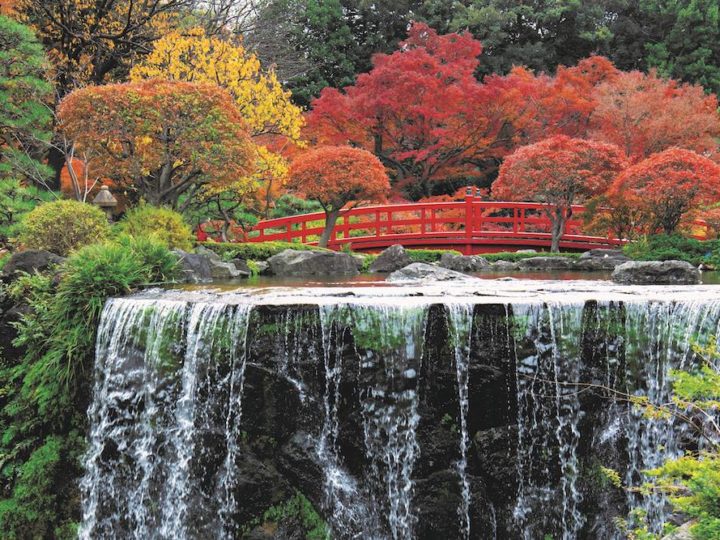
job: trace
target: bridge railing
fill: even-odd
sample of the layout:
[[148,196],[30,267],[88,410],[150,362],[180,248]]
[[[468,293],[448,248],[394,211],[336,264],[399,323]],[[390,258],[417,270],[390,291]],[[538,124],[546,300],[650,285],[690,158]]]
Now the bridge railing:
[[[358,207],[343,212],[335,225],[328,246],[337,250],[348,244],[357,251],[380,249],[394,243],[402,243],[407,246],[452,247],[470,254],[472,245],[499,246],[550,247],[551,223],[546,212],[549,207],[540,203],[521,202],[487,201],[469,195],[462,201],[409,203]],[[325,226],[325,213],[319,212],[262,221],[249,230],[234,229],[233,236],[242,242],[297,241],[307,244],[316,244]],[[586,208],[578,205],[572,207],[571,217],[566,222],[561,247],[573,249],[621,245],[624,241],[610,237],[590,236],[583,234],[583,214]]]

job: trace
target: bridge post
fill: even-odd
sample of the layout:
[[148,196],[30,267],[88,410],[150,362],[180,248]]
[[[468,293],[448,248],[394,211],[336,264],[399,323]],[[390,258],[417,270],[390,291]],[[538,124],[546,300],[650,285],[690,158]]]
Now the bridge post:
[[466,189],[465,204],[465,232],[466,242],[464,252],[465,255],[470,255],[472,252],[472,246],[471,242],[472,238],[473,218],[473,188],[469,185]]

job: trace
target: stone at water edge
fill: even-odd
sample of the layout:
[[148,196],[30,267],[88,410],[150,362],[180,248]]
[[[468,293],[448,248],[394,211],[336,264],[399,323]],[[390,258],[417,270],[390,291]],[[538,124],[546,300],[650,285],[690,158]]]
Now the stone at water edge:
[[184,275],[184,281],[191,283],[206,283],[212,281],[227,281],[250,276],[249,268],[247,273],[237,269],[235,264],[228,262],[224,262],[213,252],[204,248],[199,248],[200,253],[188,253],[182,250],[176,249],[172,252],[179,257],[179,266]]
[[485,258],[475,255],[468,256],[447,252],[442,254],[439,262],[439,266],[452,270],[460,272],[477,272],[488,268],[490,264]]
[[417,262],[391,273],[385,280],[389,282],[418,281],[434,282],[435,281],[468,281],[477,279],[462,273],[426,263],[421,263]]
[[519,267],[517,263],[503,260],[499,260],[490,264],[487,269],[491,271],[498,272],[509,272],[518,271]]
[[684,261],[670,260],[672,261],[632,261],[626,262],[616,267],[612,274],[612,280],[617,283],[626,284],[651,285],[684,285],[699,284],[701,280],[701,272],[692,265]]
[[267,261],[269,268],[268,272],[272,275],[280,277],[315,277],[354,276],[359,274],[355,258],[349,254],[329,251],[302,251],[287,249],[271,257]]
[[663,537],[662,540],[693,540],[694,536],[692,534],[691,529],[695,522],[696,521],[690,521],[682,525],[677,529],[671,533]]
[[575,261],[571,258],[555,256],[541,256],[539,257],[533,257],[519,260],[517,263],[518,268],[523,271],[541,271],[564,270],[572,270],[575,266]]
[[377,273],[389,273],[400,269],[412,263],[410,256],[406,252],[402,245],[396,244],[382,251],[372,264],[370,266],[370,272]]
[[609,249],[594,249],[583,253],[577,261],[576,266],[579,270],[594,271],[612,271],[616,267],[631,260],[621,250]]
[[64,261],[64,258],[45,250],[28,250],[17,252],[13,254],[5,265],[0,276],[0,280],[5,281],[9,281],[15,275],[21,272],[31,274],[37,271],[43,271],[52,266],[58,265]]

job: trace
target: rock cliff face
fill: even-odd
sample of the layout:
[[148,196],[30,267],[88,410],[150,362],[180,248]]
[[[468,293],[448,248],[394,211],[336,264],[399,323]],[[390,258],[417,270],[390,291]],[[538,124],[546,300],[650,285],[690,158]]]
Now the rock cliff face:
[[657,522],[664,512],[662,501],[629,500],[602,478],[601,467],[615,468],[633,486],[643,481],[640,471],[662,459],[657,449],[662,444],[668,456],[680,451],[670,420],[642,418],[612,398],[613,392],[641,393],[656,401],[668,396],[663,373],[673,365],[693,363],[688,335],[710,336],[720,319],[720,303],[714,301],[665,303],[645,300],[564,302],[437,299],[412,296],[364,301],[338,296],[334,301],[288,302],[217,296],[184,297],[179,293],[109,301],[98,334],[96,377],[86,475],[82,482],[84,520],[80,537],[142,537],[156,530],[180,538],[294,538],[297,531],[262,524],[264,511],[301,492],[327,522],[335,538],[576,538],[615,538],[612,517],[626,514],[628,503],[651,507]]

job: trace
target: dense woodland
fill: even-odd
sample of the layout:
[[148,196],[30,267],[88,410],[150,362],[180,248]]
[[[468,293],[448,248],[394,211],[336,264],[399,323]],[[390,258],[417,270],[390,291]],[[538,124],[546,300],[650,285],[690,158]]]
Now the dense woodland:
[[[650,244],[664,233],[658,252],[682,244],[698,218],[706,219],[708,237],[716,237],[720,223],[720,119],[716,94],[720,89],[720,7],[715,0],[581,0],[520,2],[508,0],[257,0],[2,0],[0,20],[0,264],[21,248],[46,249],[67,258],[60,277],[34,275],[3,287],[2,296],[26,303],[14,345],[2,344],[0,380],[0,528],[14,538],[72,537],[78,520],[77,489],[59,489],[77,477],[83,438],[94,327],[105,299],[144,284],[173,279],[171,248],[192,249],[192,230],[202,223],[216,224],[222,237],[265,218],[324,209],[330,228],[345,208],[373,201],[454,200],[471,184],[491,199],[547,202],[555,252],[572,204],[586,203],[596,210],[586,226]],[[87,204],[107,185],[118,200],[117,214],[126,216],[111,229],[100,211]],[[688,395],[704,404],[719,393],[716,375],[706,374],[701,391]],[[714,456],[696,470],[718,474]],[[715,243],[691,248],[718,257]],[[704,507],[698,518],[720,521]],[[328,227],[319,242],[327,244]]]

